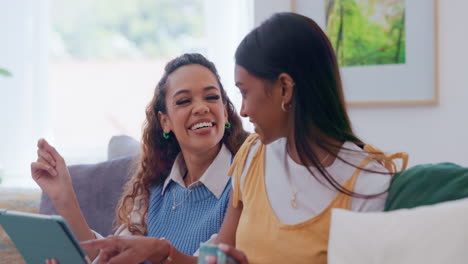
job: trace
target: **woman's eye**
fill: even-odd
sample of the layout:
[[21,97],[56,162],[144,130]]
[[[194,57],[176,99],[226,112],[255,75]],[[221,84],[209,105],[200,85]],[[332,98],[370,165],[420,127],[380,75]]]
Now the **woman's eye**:
[[219,100],[220,98],[220,96],[218,95],[210,95],[212,96],[207,96],[206,99],[209,100]]
[[246,91],[245,90],[241,90],[240,88],[239,92],[240,91],[242,97],[245,98],[246,94]]
[[176,101],[176,105],[181,105],[189,103],[191,101],[188,99],[184,99]]

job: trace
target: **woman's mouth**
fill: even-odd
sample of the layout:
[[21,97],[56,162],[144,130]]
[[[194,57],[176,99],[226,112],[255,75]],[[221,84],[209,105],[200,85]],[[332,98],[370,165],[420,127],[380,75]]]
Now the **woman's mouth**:
[[214,123],[212,122],[199,122],[201,123],[197,123],[190,127],[189,129],[193,131],[193,130],[197,130],[205,128],[209,128],[214,126]]

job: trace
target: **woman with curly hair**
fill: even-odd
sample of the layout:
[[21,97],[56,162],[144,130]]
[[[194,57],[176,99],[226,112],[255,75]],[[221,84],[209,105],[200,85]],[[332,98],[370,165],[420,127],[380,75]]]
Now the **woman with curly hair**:
[[[224,90],[214,64],[199,54],[185,54],[167,63],[163,76],[156,87],[154,95],[146,110],[146,118],[142,139],[142,152],[139,158],[139,168],[126,185],[117,209],[116,221],[117,225],[116,236],[131,235],[143,235],[154,238],[148,246],[154,250],[160,247],[164,253],[168,249],[188,255],[194,254],[201,242],[205,242],[218,232],[227,208],[231,187],[227,172],[234,156],[248,135],[244,130],[239,116]],[[66,220],[80,242],[101,237],[91,230],[82,214],[73,189],[71,178],[64,160],[56,150],[43,139],[38,141],[38,160],[31,164],[32,177],[53,202],[57,210]],[[101,251],[100,261],[105,261],[113,254],[108,251]],[[98,250],[86,250],[91,260],[96,258]]]

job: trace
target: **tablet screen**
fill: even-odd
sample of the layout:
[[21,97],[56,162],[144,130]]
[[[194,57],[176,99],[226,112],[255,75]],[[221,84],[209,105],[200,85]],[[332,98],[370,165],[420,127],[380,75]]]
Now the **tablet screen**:
[[89,263],[85,254],[78,242],[63,218],[60,216],[54,216],[26,213],[8,210],[0,209],[0,224],[9,236],[27,263],[44,263],[47,258],[55,258],[61,264],[69,263],[70,264],[84,264]]

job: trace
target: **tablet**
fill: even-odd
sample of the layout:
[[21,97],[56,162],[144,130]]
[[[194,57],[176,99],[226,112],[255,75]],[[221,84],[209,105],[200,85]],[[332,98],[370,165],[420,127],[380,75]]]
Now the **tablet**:
[[88,264],[90,262],[80,245],[65,221],[61,216],[53,215],[44,215],[27,213],[8,210],[0,209],[0,224],[9,236],[25,260],[29,264],[43,264],[47,258],[55,258],[61,264]]

